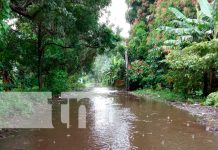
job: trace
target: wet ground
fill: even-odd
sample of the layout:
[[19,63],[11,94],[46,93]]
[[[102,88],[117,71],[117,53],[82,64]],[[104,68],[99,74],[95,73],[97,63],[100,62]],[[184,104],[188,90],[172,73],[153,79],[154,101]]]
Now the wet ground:
[[218,149],[218,136],[206,131],[206,127],[198,124],[196,118],[181,110],[167,104],[147,99],[148,100],[141,99],[124,92],[116,92],[101,88],[99,88],[94,91],[95,93],[90,100],[86,100],[85,104],[87,112],[86,121],[86,129],[80,129],[78,127],[77,112],[72,109],[70,111],[73,124],[69,129],[65,128],[45,129],[24,129],[18,132],[15,136],[11,136],[0,141],[0,150],[78,150],[83,149],[98,150],[103,149],[126,150],[130,149],[151,150],[212,150]]
[[212,132],[217,135],[218,135],[218,109],[217,107],[209,106],[203,106],[199,104],[192,104],[176,102],[172,102],[171,105],[179,109],[189,112],[189,114],[190,114],[197,117],[197,119],[198,123],[203,125],[206,126],[206,130],[210,132]]

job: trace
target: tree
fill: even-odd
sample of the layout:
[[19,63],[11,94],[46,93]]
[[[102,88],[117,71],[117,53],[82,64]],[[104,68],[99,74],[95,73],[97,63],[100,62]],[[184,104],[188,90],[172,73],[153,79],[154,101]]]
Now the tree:
[[168,39],[163,43],[169,46],[178,46],[185,47],[183,46],[189,44],[192,42],[198,42],[212,39],[213,38],[215,39],[217,36],[215,17],[215,1],[210,3],[206,0],[198,0],[198,2],[200,6],[200,11],[197,4],[196,5],[197,17],[196,19],[192,19],[187,17],[181,12],[177,9],[173,7],[168,8],[177,18],[177,20],[173,20],[172,23],[176,26],[174,27],[166,26],[162,26],[159,28],[161,31],[165,31],[175,35],[177,39]]
[[129,51],[130,61],[133,61],[137,59],[143,59],[147,57],[148,50],[146,46],[147,46],[146,44],[147,34],[148,36],[147,29],[148,31],[147,27],[144,22],[141,21],[141,22],[133,26],[133,28],[131,32],[131,36],[129,41],[128,42],[128,47]]
[[[182,50],[176,50],[171,53],[167,56],[166,61],[170,66],[171,70],[168,75],[168,81],[174,83],[175,89],[179,89],[183,90],[183,92],[190,94],[194,94],[194,92],[199,91],[201,90],[203,95],[207,96],[210,92],[214,92],[218,87],[217,88],[218,82],[218,80],[216,76],[216,73],[218,69],[218,60],[217,62],[218,53],[217,48],[218,50],[218,42],[217,40],[213,40],[211,41],[204,42],[198,43],[196,43],[191,46],[187,47]],[[183,72],[182,74],[180,73]]]
[[[106,26],[98,24],[98,19],[101,9],[109,4],[110,0],[98,0],[94,2],[89,0],[75,1],[63,0],[65,1],[55,0],[38,1],[26,0],[14,0],[7,3],[11,10],[11,18],[18,18],[16,25],[16,31],[11,30],[16,33],[16,37],[18,41],[25,41],[25,44],[20,43],[21,48],[20,55],[23,59],[19,62],[20,68],[25,65],[29,67],[32,72],[35,72],[35,66],[37,66],[37,73],[39,90],[43,87],[43,78],[53,69],[59,68],[65,70],[70,73],[80,70],[85,65],[90,63],[97,54],[113,46],[113,42],[117,41],[113,39],[112,32]],[[53,57],[53,54],[60,56],[66,55],[69,57]],[[25,59],[32,60],[32,65]],[[27,47],[31,51],[25,51]],[[55,63],[49,62],[50,61],[55,61]],[[29,54],[30,58],[25,54]],[[69,63],[75,64],[71,66]],[[26,45],[31,45],[30,47]]]
[[[130,19],[133,26],[128,44],[130,55],[130,63],[132,62],[143,61],[148,65],[146,71],[143,73],[147,76],[142,78],[141,79],[140,83],[143,84],[142,87],[150,87],[155,88],[159,86],[164,87],[170,87],[165,80],[164,76],[168,70],[168,65],[163,61],[170,50],[168,48],[166,49],[163,48],[164,42],[167,39],[172,38],[172,34],[165,33],[155,30],[163,24],[170,24],[170,20],[174,18],[174,17],[167,8],[171,6],[173,7],[177,7],[181,6],[181,9],[184,8],[183,13],[189,16],[193,16],[194,12],[192,10],[193,6],[192,1],[186,0],[181,1],[179,0],[157,0],[155,1],[151,0],[147,1],[141,0],[134,0],[129,2],[130,10]],[[148,70],[152,70],[152,75],[149,75],[145,72]],[[146,3],[146,7],[144,6]]]
[[[170,82],[174,82],[175,87],[184,90],[182,91],[189,94],[202,89],[202,93],[206,96],[217,88],[216,83],[217,83],[216,74],[217,69],[215,57],[217,56],[217,46],[217,31],[216,10],[215,8],[216,2],[214,1],[210,3],[205,0],[198,0],[201,9],[199,11],[197,8],[197,19],[191,19],[186,17],[180,12],[174,8],[170,8],[171,10],[180,20],[173,20],[183,26],[182,28],[162,27],[166,30],[176,34],[180,38],[176,40],[169,40],[165,43],[177,45],[177,42],[180,47],[171,52],[167,57],[166,61],[170,66],[171,69],[167,77]],[[188,41],[190,42],[188,47],[180,46]],[[199,42],[194,44],[193,45],[192,41]],[[184,74],[182,75],[178,74],[182,71]],[[186,37],[191,37],[191,40]],[[209,41],[210,42],[201,42],[204,41]]]

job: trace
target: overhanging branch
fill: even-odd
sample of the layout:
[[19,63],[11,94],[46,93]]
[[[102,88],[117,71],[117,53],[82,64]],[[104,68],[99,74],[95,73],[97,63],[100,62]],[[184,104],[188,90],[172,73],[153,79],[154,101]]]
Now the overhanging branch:
[[11,10],[20,15],[25,17],[29,19],[32,19],[32,16],[27,13],[22,7],[16,6],[14,4],[10,4],[10,6]]
[[[65,49],[74,48],[74,46],[67,46],[56,43],[52,42],[48,43],[46,43],[43,48],[43,50],[48,46],[52,46],[52,45],[60,47]],[[84,46],[88,48],[96,49],[100,47],[99,46],[95,46],[86,44]]]
[[66,46],[59,44],[51,42],[50,43],[46,43],[43,48],[44,49],[48,46],[52,46],[52,45],[60,47],[65,49],[69,48],[73,48],[73,46]]
[[[29,14],[26,9],[26,7],[27,3],[24,7],[17,5],[16,5],[12,3],[10,3],[10,7],[12,11],[18,14],[31,20],[33,20],[40,12],[43,8],[45,8],[46,5],[41,6],[41,7],[32,14]],[[28,3],[28,6],[31,2],[30,0]]]

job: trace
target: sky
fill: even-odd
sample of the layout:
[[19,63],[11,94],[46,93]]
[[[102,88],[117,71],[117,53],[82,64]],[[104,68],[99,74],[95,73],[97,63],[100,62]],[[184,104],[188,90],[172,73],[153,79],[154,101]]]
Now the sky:
[[[110,25],[112,24],[114,25],[113,29],[115,30],[118,27],[122,29],[121,36],[125,38],[128,38],[129,36],[130,25],[131,24],[127,23],[125,15],[128,8],[127,4],[126,4],[125,0],[112,0],[111,6],[108,7],[107,10],[110,11],[110,15],[108,19]],[[100,22],[105,23],[106,23],[106,19],[108,15],[105,12],[104,15],[100,18]]]

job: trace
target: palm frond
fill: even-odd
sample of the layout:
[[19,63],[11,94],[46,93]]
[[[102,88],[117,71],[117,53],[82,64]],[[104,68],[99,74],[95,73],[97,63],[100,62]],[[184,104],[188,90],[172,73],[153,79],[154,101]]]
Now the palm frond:
[[212,19],[213,19],[213,6],[207,1],[209,0],[198,0],[198,2],[200,6],[202,13],[208,17]]

